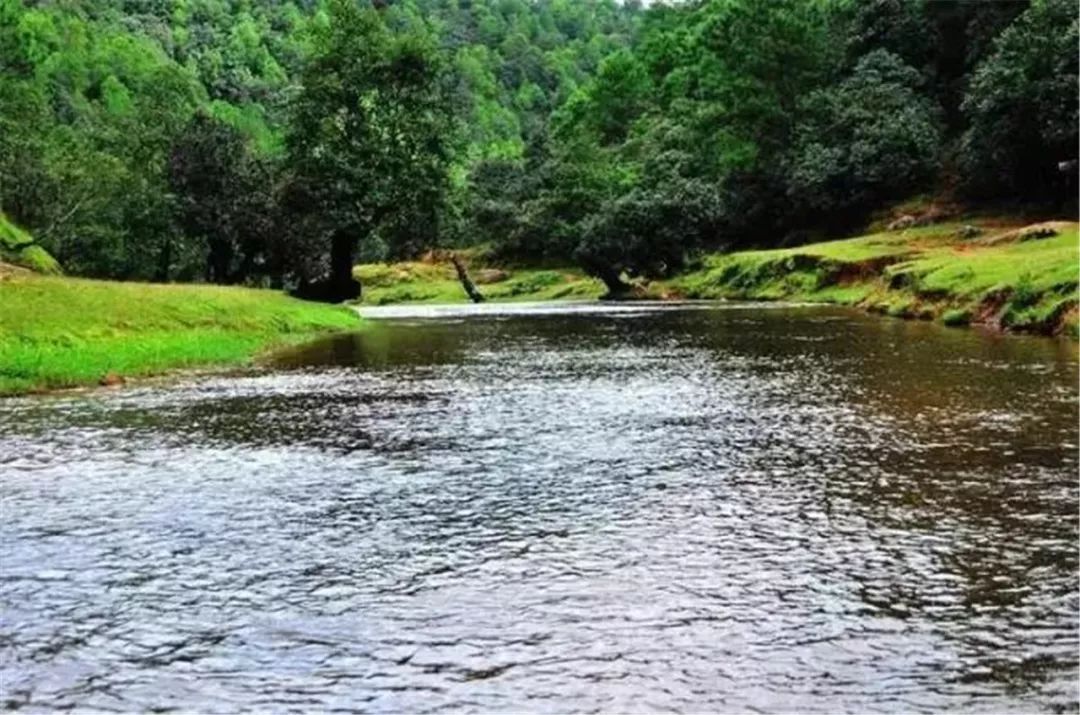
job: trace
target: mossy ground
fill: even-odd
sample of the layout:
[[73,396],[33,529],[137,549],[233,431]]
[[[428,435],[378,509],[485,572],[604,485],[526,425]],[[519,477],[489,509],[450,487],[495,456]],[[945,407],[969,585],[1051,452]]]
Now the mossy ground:
[[700,269],[649,287],[652,293],[704,299],[798,300],[858,306],[893,316],[940,320],[948,326],[982,322],[1006,329],[1047,333],[1065,331],[1076,336],[1080,251],[1076,222],[1054,222],[1054,236],[1034,238],[1028,230],[990,220],[974,222],[983,230],[977,238],[958,239],[959,224],[943,224],[780,250],[750,251],[706,257]]
[[58,274],[62,272],[59,263],[44,249],[35,243],[34,238],[11,222],[4,214],[0,212],[0,261],[19,266],[43,274]]
[[[354,272],[363,287],[362,303],[372,305],[400,303],[463,303],[469,300],[452,266],[445,262],[416,261],[387,264],[366,264],[358,266]],[[531,301],[565,299],[596,299],[605,292],[602,283],[586,276],[577,268],[544,269],[532,268],[500,268],[486,267],[480,262],[470,261],[465,253],[471,277],[485,298],[492,301]]]
[[[1080,251],[1077,222],[1054,222],[1055,236],[1035,238],[1017,221],[987,217],[891,232],[882,231],[854,238],[810,244],[796,248],[707,255],[697,269],[667,280],[636,287],[635,296],[651,298],[790,300],[857,306],[892,316],[938,320],[953,327],[981,322],[1005,329],[1046,333],[1065,332],[1076,336]],[[364,287],[364,304],[467,302],[467,298],[450,263],[422,261],[358,266],[355,273]],[[488,300],[549,300],[563,298],[594,299],[604,295],[604,285],[574,269],[490,268],[480,259],[469,270]],[[961,227],[974,225],[982,232],[974,238],[959,238]]]
[[0,280],[0,395],[97,383],[106,375],[131,376],[154,374],[176,368],[243,363],[270,346],[298,341],[320,332],[354,329],[360,324],[354,311],[347,308],[303,302],[274,291],[206,286],[121,283],[19,274]]

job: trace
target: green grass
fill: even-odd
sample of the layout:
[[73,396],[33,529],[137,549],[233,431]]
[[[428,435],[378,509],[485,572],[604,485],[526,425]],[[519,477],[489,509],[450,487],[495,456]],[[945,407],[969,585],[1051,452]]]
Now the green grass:
[[[390,264],[365,264],[356,267],[354,274],[363,286],[362,303],[372,305],[382,305],[400,303],[466,303],[468,299],[452,266],[447,263],[402,262]],[[545,269],[525,268],[488,268],[473,265],[469,267],[470,275],[485,298],[494,302],[570,299],[592,299],[600,297],[605,291],[602,283],[586,276],[576,268]]]
[[[699,262],[702,268],[644,286],[640,294],[655,298],[681,297],[703,299],[792,300],[857,306],[895,317],[935,319],[950,325],[989,323],[1008,329],[1075,334],[1078,321],[1076,315],[1080,249],[1076,222],[1055,222],[1057,236],[1029,240],[1017,224],[988,217],[967,220],[983,230],[978,237],[964,240],[956,236],[961,223],[947,223],[812,244],[794,248],[707,255]],[[356,273],[363,286],[365,304],[414,303],[462,303],[468,300],[450,263],[416,262],[357,266]],[[602,284],[575,269],[485,268],[483,259],[477,256],[469,270],[484,296],[493,301],[599,298],[605,291]]]
[[359,323],[356,314],[347,308],[303,302],[274,291],[206,286],[123,283],[26,275],[0,280],[0,395],[98,383],[105,375],[132,376],[155,374],[177,368],[242,363],[271,346],[299,341],[320,332],[354,329]]
[[0,213],[0,261],[6,262],[45,274],[58,274],[62,272],[59,263],[44,249],[36,244],[32,236],[15,225],[2,213]]
[[1004,244],[962,252],[948,249],[928,253],[893,268],[892,273],[904,271],[911,273],[917,290],[926,293],[941,292],[966,297],[976,297],[992,289],[1010,287],[1018,292],[1041,293],[1056,287],[1073,287],[1077,281],[1077,231],[1075,227],[1070,231],[1051,238],[1026,242]]
[[959,224],[943,224],[780,250],[750,251],[705,257],[702,269],[678,277],[651,289],[687,297],[771,300],[787,299],[857,305],[893,316],[938,319],[951,325],[985,321],[1005,328],[1043,332],[1075,332],[1080,248],[1077,223],[1056,222],[1057,236],[1028,240],[1021,232],[985,222],[981,237],[964,241],[955,237]]

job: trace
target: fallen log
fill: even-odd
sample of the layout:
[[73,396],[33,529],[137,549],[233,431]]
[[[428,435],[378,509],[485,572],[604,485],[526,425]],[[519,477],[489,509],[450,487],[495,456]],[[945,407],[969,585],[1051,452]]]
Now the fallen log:
[[455,269],[459,279],[467,295],[473,303],[481,303],[485,301],[485,297],[481,294],[469,276],[467,271],[461,259],[454,252],[449,252],[448,257]]

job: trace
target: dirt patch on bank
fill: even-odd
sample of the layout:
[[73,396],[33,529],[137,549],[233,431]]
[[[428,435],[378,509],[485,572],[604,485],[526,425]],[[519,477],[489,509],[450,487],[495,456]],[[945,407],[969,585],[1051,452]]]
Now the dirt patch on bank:
[[32,271],[26,268],[12,264],[0,261],[0,281],[23,277],[27,277],[34,274]]
[[991,246],[1009,243],[1014,243],[1052,237],[1071,230],[1075,224],[1065,221],[1048,221],[1029,225],[984,237],[972,242],[976,246]]
[[846,286],[882,277],[886,268],[910,259],[911,254],[882,256],[861,261],[839,263],[834,265],[827,275],[826,285],[833,285]]

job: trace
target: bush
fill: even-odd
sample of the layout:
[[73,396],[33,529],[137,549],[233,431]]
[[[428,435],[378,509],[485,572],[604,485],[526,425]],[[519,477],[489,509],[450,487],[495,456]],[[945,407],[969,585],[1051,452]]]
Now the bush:
[[933,175],[942,138],[938,112],[932,102],[919,94],[920,74],[895,55],[883,50],[875,50],[861,59],[850,77],[831,87],[813,92],[801,103],[802,118],[786,162],[789,198],[802,214],[841,223],[854,222],[877,203],[912,191]]
[[630,276],[665,277],[685,265],[687,254],[703,245],[714,233],[721,214],[720,199],[711,187],[701,182],[685,181],[668,187],[653,189],[638,188],[621,198],[605,203],[599,212],[585,221],[583,235],[574,255],[587,272],[603,280],[611,292],[626,290],[619,277],[625,272]]
[[58,274],[62,273],[60,265],[53,256],[35,242],[33,237],[10,222],[7,217],[0,213],[0,260],[15,264],[43,274]]
[[1011,308],[1022,309],[1030,307],[1036,304],[1041,298],[1041,293],[1033,286],[1031,274],[1025,274],[1021,276],[1013,290],[1009,303]]
[[963,137],[961,153],[965,189],[975,196],[1067,200],[1076,200],[1076,165],[1059,169],[1059,164],[1077,161],[1078,123],[1078,68],[1077,45],[1080,38],[1077,3],[1073,0],[1037,0],[996,40],[992,54],[976,69],[961,107],[970,125]]

